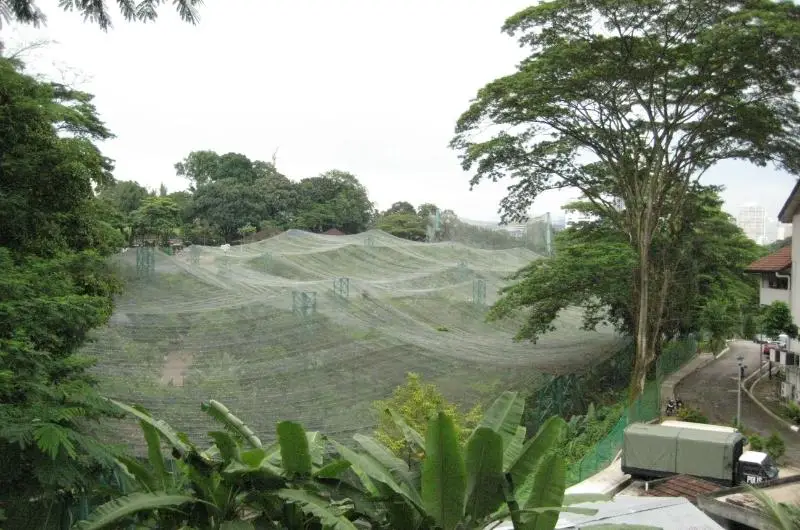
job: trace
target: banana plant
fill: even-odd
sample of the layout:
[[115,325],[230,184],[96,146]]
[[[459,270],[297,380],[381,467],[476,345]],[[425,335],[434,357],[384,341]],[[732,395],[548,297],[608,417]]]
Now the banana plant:
[[390,528],[460,530],[479,529],[499,520],[510,518],[516,530],[551,530],[555,527],[560,510],[593,515],[594,510],[569,506],[576,503],[608,499],[604,496],[588,495],[565,497],[565,462],[551,451],[561,437],[565,424],[562,419],[555,417],[548,420],[534,437],[525,442],[526,430],[520,425],[525,401],[514,392],[505,392],[493,403],[469,438],[464,448],[460,447],[453,421],[443,412],[431,418],[425,438],[405,423],[396,412],[388,410],[415,453],[423,455],[420,466],[400,460],[378,442],[367,436],[357,435],[353,438],[363,451],[357,452],[334,442],[339,455],[350,463],[364,490],[384,506],[385,525]]
[[[277,424],[277,442],[266,445],[238,418],[223,405],[213,400],[203,405],[202,409],[225,428],[209,433],[215,444],[201,452],[184,434],[176,432],[165,422],[155,419],[143,409],[112,401],[115,405],[138,419],[148,448],[147,462],[122,457],[119,465],[137,487],[136,491],[100,506],[84,521],[77,523],[76,528],[82,530],[117,528],[133,521],[143,524],[154,524],[161,528],[208,530],[245,530],[259,528],[334,528],[338,530],[356,530],[352,520],[360,517],[347,493],[358,497],[361,493],[337,478],[351,465],[343,460],[324,461],[325,438],[317,432],[305,432],[301,426],[290,421]],[[162,454],[162,441],[170,447],[174,458],[172,467]]]

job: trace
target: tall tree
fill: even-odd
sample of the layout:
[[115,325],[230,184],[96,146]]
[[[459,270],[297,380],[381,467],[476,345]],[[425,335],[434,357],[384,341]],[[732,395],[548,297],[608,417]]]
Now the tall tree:
[[43,528],[49,506],[78,489],[87,487],[97,475],[98,466],[111,464],[111,455],[87,433],[88,420],[95,420],[110,411],[93,388],[93,380],[87,372],[93,360],[75,354],[90,329],[104,323],[111,315],[112,297],[119,287],[103,257],[116,251],[122,240],[112,226],[115,210],[93,196],[93,187],[110,181],[111,162],[102,155],[93,142],[111,137],[94,110],[90,95],[23,75],[20,64],[0,58],[0,271],[0,475],[0,503],[9,518],[9,528]]
[[182,160],[174,165],[177,175],[186,178],[190,183],[190,189],[193,190],[200,186],[218,178],[219,155],[213,151],[205,150],[203,151],[193,151]]
[[[476,169],[471,184],[508,177],[515,179],[501,205],[504,219],[521,219],[536,197],[548,189],[576,188],[626,235],[635,254],[637,269],[634,291],[636,352],[632,396],[640,392],[662,336],[662,314],[670,295],[668,288],[677,272],[675,260],[652,257],[655,232],[674,239],[683,231],[683,215],[690,188],[707,169],[723,159],[741,159],[762,165],[772,162],[793,173],[800,173],[800,113],[794,97],[800,69],[800,8],[788,1],[744,0],[709,2],[698,0],[618,0],[553,0],[525,9],[508,19],[503,28],[531,50],[516,72],[487,84],[458,122],[452,146],[461,151],[464,169]],[[492,136],[476,138],[491,127]]]
[[413,205],[405,201],[400,201],[392,204],[390,208],[385,211],[384,214],[394,214],[399,213],[412,214],[416,215],[417,212]]
[[318,176],[304,179],[297,184],[298,213],[295,226],[312,231],[321,232],[331,228],[337,228],[346,233],[356,233],[364,231],[374,216],[374,207],[367,194],[366,190],[354,175],[343,171],[331,170]]
[[177,203],[171,198],[164,196],[151,197],[143,201],[142,205],[131,214],[132,224],[134,231],[137,235],[154,235],[158,237],[161,243],[166,242],[167,239],[181,223],[181,210]]
[[[593,329],[602,324],[612,325],[621,333],[634,334],[636,327],[636,299],[630,296],[636,281],[637,256],[626,234],[598,212],[590,202],[577,202],[569,207],[598,216],[595,220],[561,231],[555,237],[555,255],[535,261],[515,274],[516,282],[505,288],[501,297],[490,311],[490,318],[502,318],[524,308],[528,315],[516,338],[535,341],[543,334],[554,330],[556,318],[563,309],[574,305],[584,310],[584,328]],[[661,315],[663,335],[670,338],[692,332],[708,331],[716,342],[730,337],[742,324],[742,308],[758,298],[756,282],[743,271],[760,253],[760,248],[737,227],[733,218],[722,210],[723,203],[714,187],[694,188],[687,212],[687,226],[678,243],[657,236],[654,241],[654,253],[671,252],[680,258],[677,264],[680,275],[674,276],[669,286],[670,298]]]
[[98,197],[111,203],[121,212],[126,216],[135,210],[140,207],[142,201],[151,195],[146,188],[134,181],[114,181],[99,187],[98,192]]
[[379,229],[397,237],[414,241],[424,241],[427,235],[426,228],[427,220],[422,218],[418,215],[406,212],[385,214],[380,216],[375,226]]

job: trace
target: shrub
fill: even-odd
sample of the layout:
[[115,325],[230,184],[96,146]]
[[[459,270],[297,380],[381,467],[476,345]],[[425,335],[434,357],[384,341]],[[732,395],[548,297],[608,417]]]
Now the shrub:
[[783,405],[783,414],[792,421],[797,424],[800,424],[800,405],[793,401],[790,401]]
[[773,459],[777,461],[785,452],[786,447],[784,441],[777,433],[773,432],[770,436],[765,442],[764,447],[766,451]]
[[679,410],[677,414],[678,418],[682,421],[698,423],[709,423],[709,419],[699,410],[688,406],[684,406]]
[[750,450],[755,451],[763,451],[764,447],[764,442],[762,438],[756,434],[752,434],[748,439],[749,444],[750,446]]
[[389,414],[385,412],[388,406],[399,413],[408,425],[419,432],[424,438],[429,420],[435,414],[441,411],[446,413],[452,418],[459,436],[459,440],[464,443],[473,429],[477,426],[482,416],[482,409],[478,405],[464,415],[455,405],[447,401],[435,385],[423,382],[418,374],[408,372],[406,383],[396,388],[388,400],[377,401],[373,403],[380,419],[374,436],[400,457],[407,457],[409,449],[405,437]]

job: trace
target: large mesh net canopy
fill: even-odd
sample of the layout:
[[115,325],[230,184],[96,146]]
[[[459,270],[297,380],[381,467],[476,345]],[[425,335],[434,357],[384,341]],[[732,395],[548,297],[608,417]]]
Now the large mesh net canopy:
[[[108,325],[96,332],[84,351],[98,358],[96,369],[103,394],[144,407],[200,441],[212,427],[198,405],[209,397],[221,401],[267,440],[280,420],[291,419],[345,442],[352,433],[371,431],[377,420],[371,402],[387,397],[412,371],[437,384],[448,398],[465,405],[491,398],[503,388],[535,385],[540,374],[579,370],[611,353],[619,343],[614,331],[582,332],[580,313],[568,311],[560,317],[557,332],[546,335],[537,344],[512,342],[519,321],[484,322],[486,311],[508,275],[538,256],[528,248],[480,249],[454,242],[414,243],[376,230],[352,236],[327,236],[292,230],[263,241],[227,248],[193,245],[174,255],[152,248],[132,248],[117,257],[120,271],[129,281]],[[133,442],[140,439],[135,423],[116,433]]]

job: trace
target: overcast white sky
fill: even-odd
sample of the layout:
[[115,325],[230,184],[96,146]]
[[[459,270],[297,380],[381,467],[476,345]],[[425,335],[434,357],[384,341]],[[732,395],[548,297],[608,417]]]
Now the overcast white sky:
[[[456,153],[448,148],[456,120],[482,85],[511,71],[524,53],[512,38],[499,32],[504,19],[530,4],[527,0],[404,0],[208,0],[201,10],[201,23],[195,27],[180,22],[167,1],[156,24],[125,23],[109,0],[116,25],[106,34],[76,14],[61,12],[55,0],[38,0],[49,19],[46,28],[4,27],[1,34],[9,51],[39,38],[57,42],[27,55],[30,70],[56,76],[66,70],[65,79],[96,95],[97,110],[117,137],[103,146],[106,154],[116,160],[116,178],[134,180],[154,189],[163,181],[171,191],[187,186],[175,175],[173,165],[192,150],[236,151],[255,159],[269,160],[277,147],[278,170],[297,180],[332,168],[355,173],[382,210],[400,199],[413,203],[432,202],[472,219],[493,220],[507,184],[483,184],[470,193],[467,174],[461,170]],[[734,214],[742,203],[758,203],[775,217],[795,181],[790,175],[737,162],[712,169],[705,182],[726,185],[727,208]],[[565,192],[540,197],[532,213],[553,212],[577,194]]]

